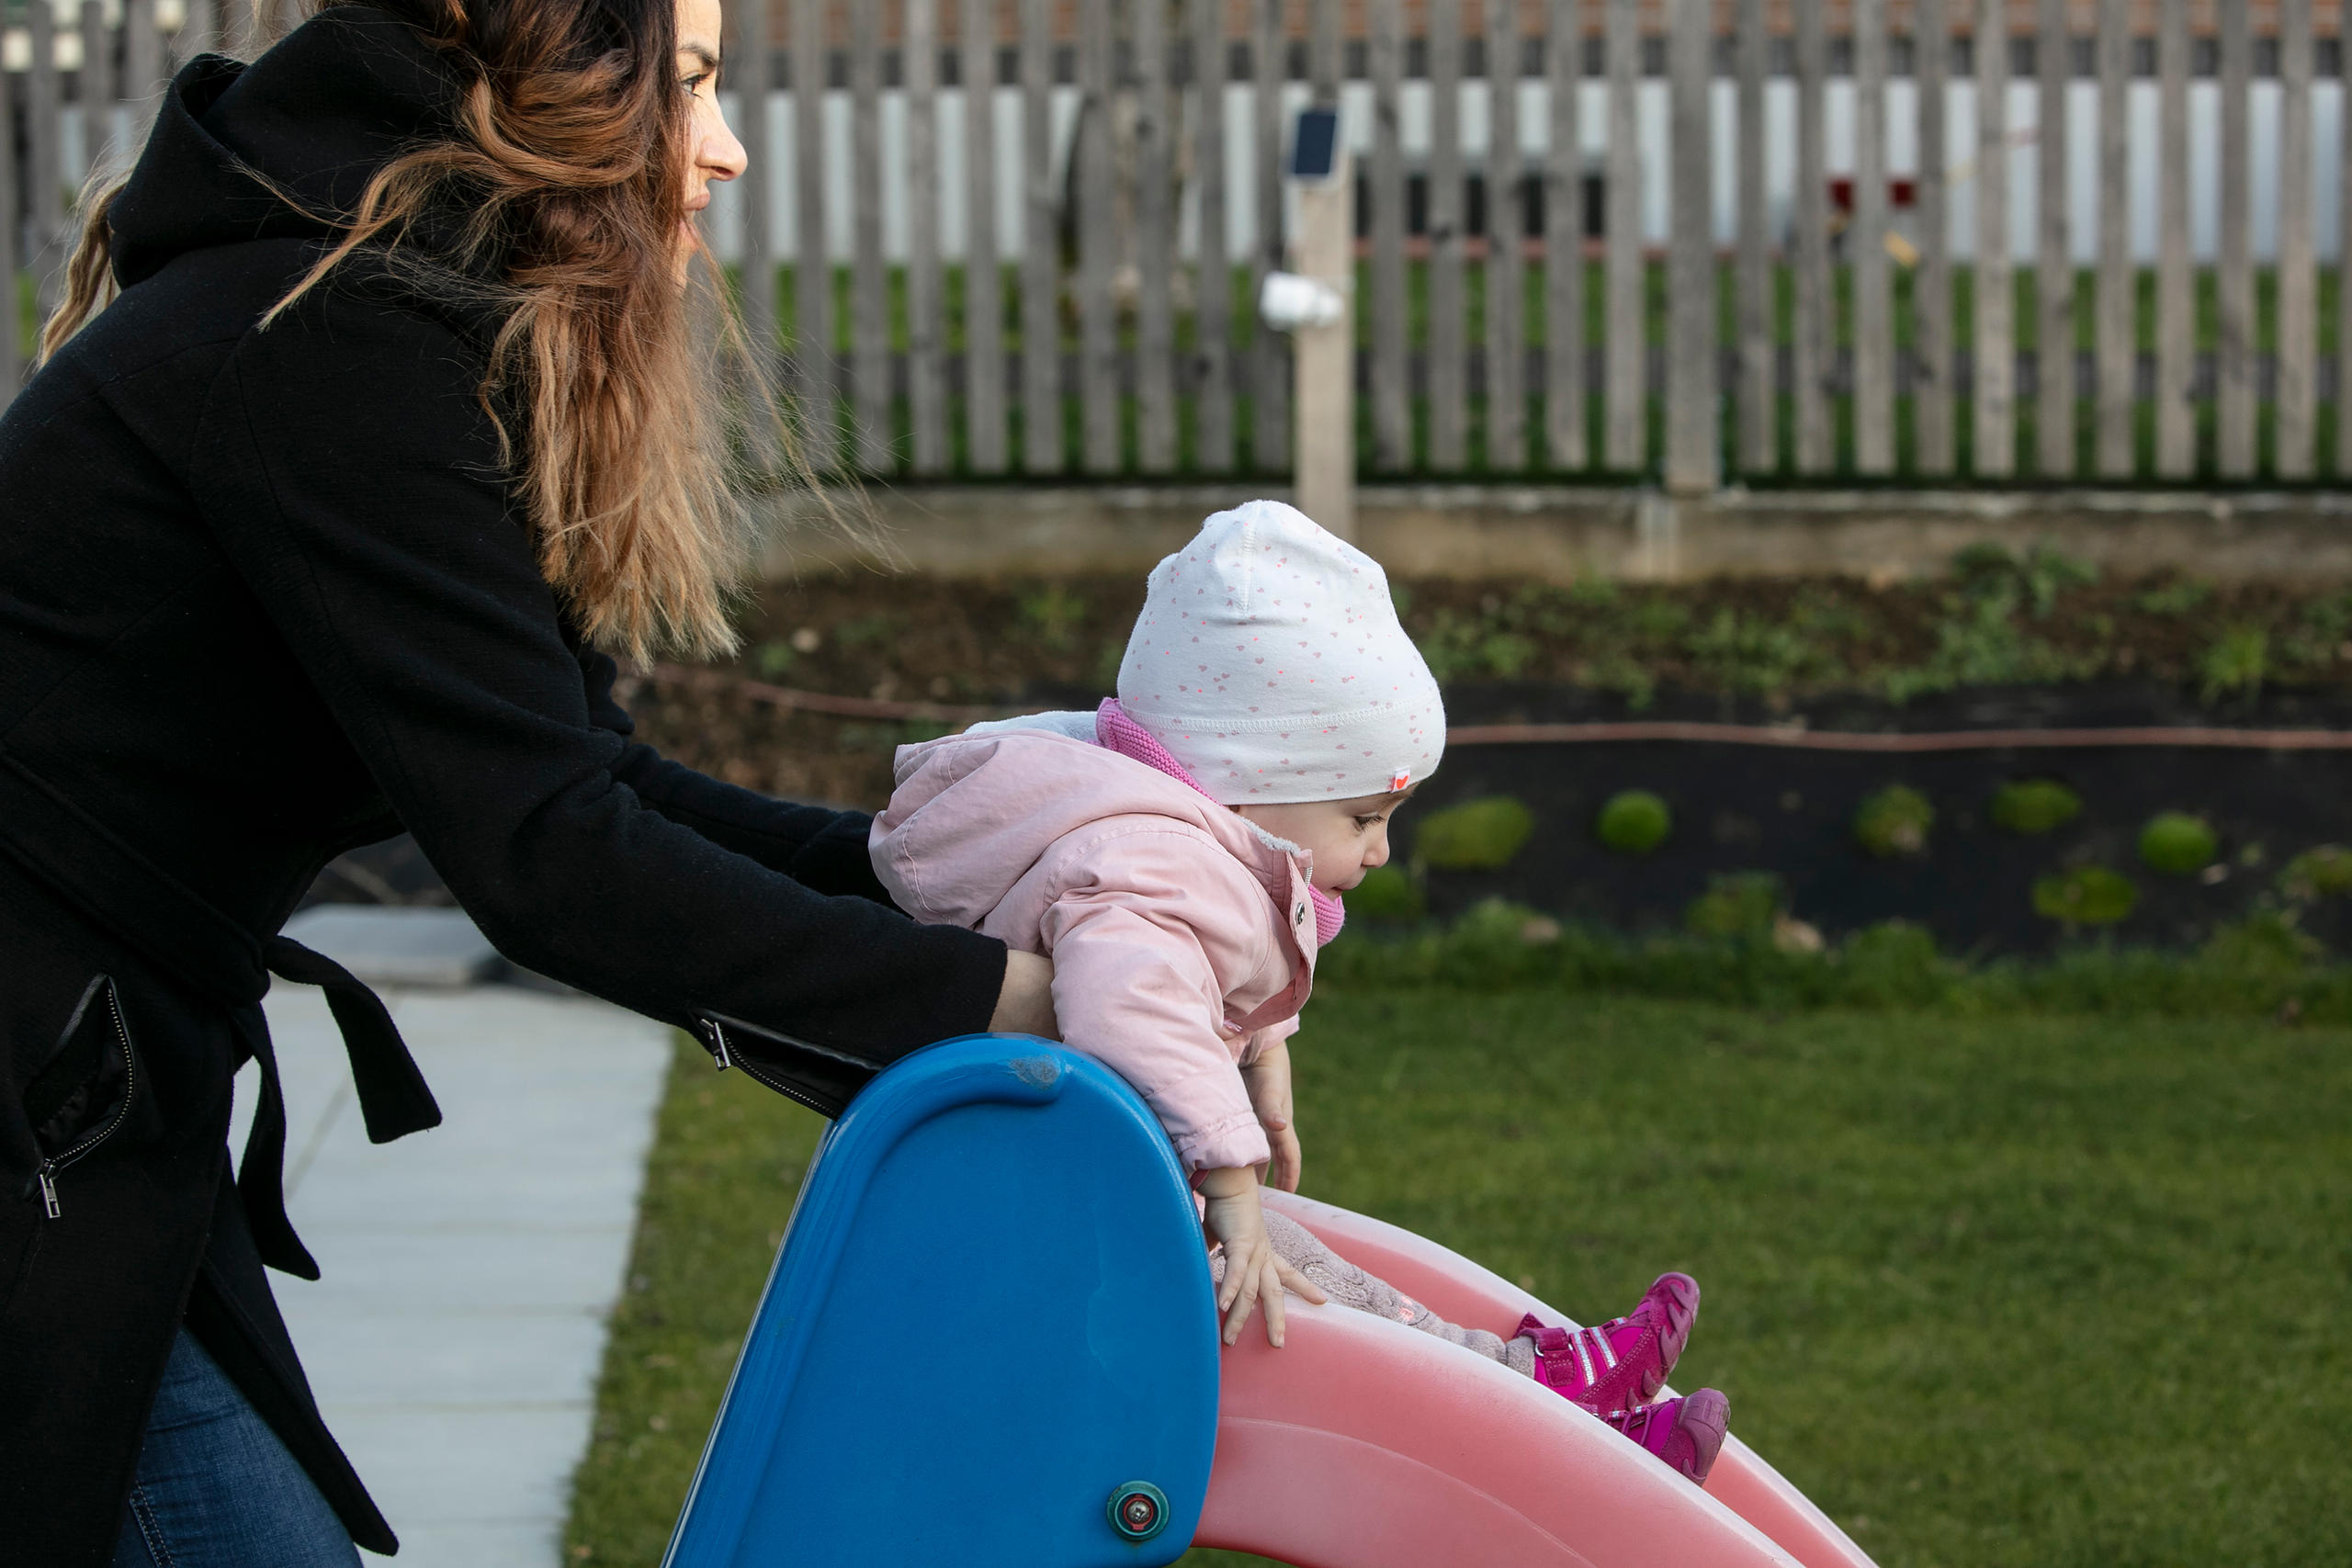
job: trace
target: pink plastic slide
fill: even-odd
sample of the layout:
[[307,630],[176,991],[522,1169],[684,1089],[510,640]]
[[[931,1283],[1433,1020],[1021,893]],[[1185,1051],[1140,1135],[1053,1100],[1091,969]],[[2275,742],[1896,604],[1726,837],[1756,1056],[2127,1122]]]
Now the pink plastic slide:
[[[1292,1300],[1284,1348],[1272,1350],[1255,1326],[1223,1355],[1216,1463],[1195,1544],[1251,1551],[1306,1568],[1872,1568],[1871,1561],[1837,1526],[1736,1438],[1728,1438],[1702,1491],[1597,1420],[1530,1380],[1403,1325],[1338,1307],[1316,1307]],[[1323,1203],[1269,1191],[1266,1202],[1306,1226],[1339,1252],[1454,1322],[1508,1332],[1526,1311],[1563,1325],[1569,1319],[1487,1270],[1409,1232]]]

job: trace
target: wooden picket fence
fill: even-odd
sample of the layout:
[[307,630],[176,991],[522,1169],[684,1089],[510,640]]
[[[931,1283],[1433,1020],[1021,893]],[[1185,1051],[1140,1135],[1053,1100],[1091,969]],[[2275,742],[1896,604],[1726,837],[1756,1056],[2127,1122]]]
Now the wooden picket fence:
[[[772,166],[726,192],[727,252],[755,341],[774,345],[816,467],[911,477],[1280,475],[1289,465],[1289,355],[1250,305],[1283,254],[1281,170],[1291,113],[1303,102],[1340,105],[1358,156],[1357,423],[1363,472],[1487,479],[1653,479],[1690,491],[1730,481],[2307,481],[2352,472],[2351,334],[2336,327],[2351,245],[2322,263],[2321,218],[2352,211],[2352,63],[2335,0],[732,0],[728,76],[741,139]],[[0,100],[18,156],[0,158],[0,281],[53,299],[80,164],[134,144],[167,67],[204,48],[253,49],[289,18],[214,0],[80,0],[77,29],[33,0],[10,27]],[[2029,233],[2014,231],[2011,182],[2028,170],[2035,195]],[[2259,189],[2276,193],[2267,254],[2256,255]],[[11,386],[27,343],[0,333]],[[2190,165],[2211,158],[2201,220]]]

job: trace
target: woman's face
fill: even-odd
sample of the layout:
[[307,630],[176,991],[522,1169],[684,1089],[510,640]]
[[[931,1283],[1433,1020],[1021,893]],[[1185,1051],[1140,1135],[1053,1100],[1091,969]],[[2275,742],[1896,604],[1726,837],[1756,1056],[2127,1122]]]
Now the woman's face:
[[735,179],[748,166],[746,151],[726,124],[718,101],[722,14],[719,0],[678,0],[676,73],[682,87],[692,98],[685,197],[686,218],[682,221],[680,242],[681,265],[695,248],[695,216],[710,204],[709,181]]

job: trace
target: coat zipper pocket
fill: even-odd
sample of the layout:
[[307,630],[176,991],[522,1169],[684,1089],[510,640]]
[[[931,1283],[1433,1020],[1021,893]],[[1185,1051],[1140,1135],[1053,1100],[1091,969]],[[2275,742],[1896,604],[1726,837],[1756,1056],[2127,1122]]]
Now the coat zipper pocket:
[[[729,1045],[721,1021],[713,1015],[701,1015],[696,1018],[718,1072],[736,1066],[758,1083],[831,1120],[838,1113],[807,1092],[765,1072],[747,1059],[737,1059]],[[835,1055],[790,1037],[777,1035],[794,1044],[829,1055]]]
[[42,1158],[36,1173],[47,1219],[60,1219],[62,1213],[56,1184],[56,1175],[88,1156],[116,1133],[130,1115],[138,1082],[135,1058],[115,985],[109,978],[102,981],[109,1019],[113,1026],[116,1044],[122,1054],[124,1077],[122,1097],[114,1115],[105,1124],[86,1134],[56,1155]]

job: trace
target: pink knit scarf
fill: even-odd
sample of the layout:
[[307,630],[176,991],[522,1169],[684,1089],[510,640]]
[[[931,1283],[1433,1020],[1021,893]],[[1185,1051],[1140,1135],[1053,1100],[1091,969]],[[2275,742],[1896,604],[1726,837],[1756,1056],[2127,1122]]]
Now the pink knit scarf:
[[[1124,756],[1137,761],[1182,783],[1208,798],[1214,799],[1176,759],[1142,727],[1127,716],[1116,698],[1104,698],[1096,713],[1097,743]],[[1310,885],[1309,895],[1315,914],[1317,947],[1328,944],[1340,933],[1345,919],[1342,899]]]

